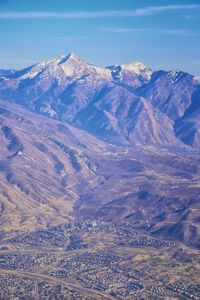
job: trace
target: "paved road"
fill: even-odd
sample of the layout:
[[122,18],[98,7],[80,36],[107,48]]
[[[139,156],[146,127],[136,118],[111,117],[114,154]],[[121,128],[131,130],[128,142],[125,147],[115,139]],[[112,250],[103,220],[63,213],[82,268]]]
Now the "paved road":
[[[98,292],[93,290],[91,291],[90,289],[83,287],[77,283],[77,284],[65,281],[65,280],[54,278],[47,275],[39,274],[40,273],[31,272],[20,270],[11,270],[1,269],[2,272],[15,275],[18,276],[24,276],[32,279],[45,281],[50,282],[56,284],[62,284],[68,287],[69,288],[77,290],[81,292],[81,291],[86,295],[91,297],[91,300],[114,300],[116,299],[110,296],[111,295],[106,295],[100,292]],[[38,286],[38,285],[35,280],[35,295],[39,297]],[[40,298],[36,298],[37,300]]]

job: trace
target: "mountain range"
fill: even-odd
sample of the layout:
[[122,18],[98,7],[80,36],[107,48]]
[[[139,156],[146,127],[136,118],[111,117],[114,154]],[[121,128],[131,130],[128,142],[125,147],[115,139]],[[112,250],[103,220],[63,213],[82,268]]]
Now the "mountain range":
[[200,147],[198,119],[199,121],[200,78],[180,71],[153,71],[142,63],[135,63],[128,65],[117,65],[105,68],[99,68],[87,63],[73,54],[68,54],[32,66],[21,71],[10,71],[4,72],[0,79],[0,98],[22,105],[30,110],[67,123],[87,131],[99,138],[117,144],[142,144],[175,145],[185,144],[196,147]]
[[117,65],[100,68],[85,62],[74,54],[71,53],[39,63],[22,70],[0,70],[0,136],[2,145],[0,151],[0,220],[2,228],[35,228],[57,224],[73,219],[93,216],[97,218],[119,222],[130,222],[139,230],[158,236],[179,241],[193,247],[200,248],[200,167],[200,78],[181,71],[155,71],[143,64],[138,62],[127,65]]

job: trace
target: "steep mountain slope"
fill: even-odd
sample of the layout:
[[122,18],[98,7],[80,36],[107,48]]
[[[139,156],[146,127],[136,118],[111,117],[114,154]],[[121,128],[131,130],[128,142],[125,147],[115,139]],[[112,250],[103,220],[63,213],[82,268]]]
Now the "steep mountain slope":
[[175,126],[175,130],[176,136],[186,144],[189,145],[193,147],[200,148],[200,87],[199,85],[193,94],[190,106],[186,109],[183,116],[176,121]]
[[[103,151],[104,145],[93,137],[69,127],[56,122],[33,115],[13,105],[6,105],[1,103],[0,112],[0,137],[1,141],[0,160],[1,192],[0,196],[1,208],[1,226],[16,226],[22,224],[26,226],[40,226],[54,223],[60,223],[72,218],[73,206],[78,197],[78,192],[73,190],[73,186],[83,185],[87,182],[96,178],[95,172],[96,168],[88,156],[90,152],[97,156],[99,151]],[[91,142],[86,146],[88,140]]]
[[141,97],[137,97],[125,89],[119,86],[106,86],[106,93],[102,92],[97,98],[80,111],[71,122],[72,124],[84,129],[97,136],[110,142],[113,142],[119,144],[130,144],[134,145],[143,144],[161,144],[166,145],[171,144],[178,145],[182,143],[174,136],[173,129],[173,123],[167,116],[153,108],[151,104]]
[[185,111],[190,105],[192,100],[192,96],[199,84],[192,75],[179,71],[172,71],[168,72],[162,71],[158,71],[153,73],[150,81],[144,86],[137,90],[137,94],[141,95],[151,103],[154,107],[159,109],[160,111],[164,113],[173,120],[183,116]]
[[5,69],[0,69],[0,76],[3,76],[1,77],[5,76],[9,76],[16,72],[17,71],[13,69],[3,70]]
[[1,141],[0,158],[0,219],[1,229],[11,229],[30,230],[61,223],[79,218],[91,217],[118,222],[130,222],[139,230],[169,239],[177,240],[194,247],[200,247],[199,241],[200,231],[200,189],[199,185],[200,175],[200,156],[197,152],[186,147],[169,147],[139,146],[135,147],[110,145],[85,132],[51,119],[28,112],[19,106],[0,100],[0,137]]
[[[85,62],[72,53],[67,55],[48,60],[32,66],[26,69],[0,78],[0,95],[2,99],[5,99],[22,105],[30,110],[76,126],[89,132],[101,139],[117,144],[150,144],[179,145],[184,142],[179,133],[175,135],[174,128],[174,123],[180,118],[184,116],[185,112],[191,104],[200,82],[193,76],[183,72],[163,72],[165,71],[154,72],[146,66],[140,63],[135,63],[128,65],[117,66],[108,67],[104,69],[96,67]],[[197,134],[196,139],[198,140],[195,145],[199,144],[199,138]]]

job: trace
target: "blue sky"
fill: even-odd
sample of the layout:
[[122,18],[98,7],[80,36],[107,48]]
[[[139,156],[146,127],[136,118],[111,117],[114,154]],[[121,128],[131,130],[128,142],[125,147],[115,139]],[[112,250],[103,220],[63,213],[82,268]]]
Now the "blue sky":
[[22,68],[44,59],[73,52],[87,61],[100,66],[105,66],[115,64],[130,63],[134,61],[140,61],[155,69],[180,69],[200,76],[200,0],[129,0],[55,0],[0,0],[0,68]]

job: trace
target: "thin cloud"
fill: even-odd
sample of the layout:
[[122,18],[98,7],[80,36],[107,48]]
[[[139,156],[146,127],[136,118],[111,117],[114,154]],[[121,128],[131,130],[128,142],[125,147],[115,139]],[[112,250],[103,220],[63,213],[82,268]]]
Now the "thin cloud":
[[178,36],[199,36],[200,34],[200,32],[195,32],[187,30],[177,29],[162,29],[144,28],[118,28],[110,27],[106,28],[102,28],[101,31],[113,33],[129,33],[140,32],[158,34],[162,34]]
[[200,8],[200,5],[196,4],[191,4],[189,5],[172,5],[162,6],[148,7],[140,9],[138,9],[135,11],[137,14],[137,16],[143,16],[152,15],[165,12],[171,11],[175,11],[191,9],[196,9]]
[[110,18],[114,17],[118,18],[129,17],[134,17],[132,16],[139,17],[153,15],[166,12],[183,10],[187,10],[200,9],[200,5],[196,4],[192,4],[188,5],[177,5],[157,6],[153,6],[132,10],[123,10],[119,11],[115,10],[103,11],[88,11],[66,12],[29,12],[0,12],[0,19],[82,19],[103,18]]
[[183,16],[184,18],[189,20],[194,19],[194,16],[190,15],[185,15]]

